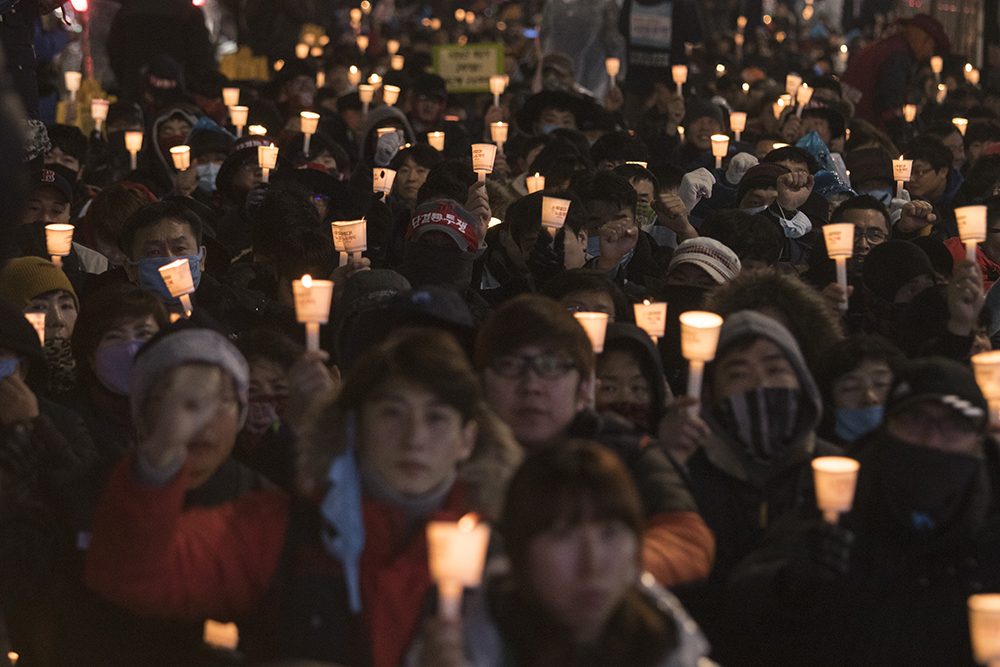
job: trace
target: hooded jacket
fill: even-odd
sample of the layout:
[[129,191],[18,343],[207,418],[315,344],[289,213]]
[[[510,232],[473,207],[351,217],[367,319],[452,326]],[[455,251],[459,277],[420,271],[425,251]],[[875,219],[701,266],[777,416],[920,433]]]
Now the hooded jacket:
[[667,398],[672,395],[664,377],[663,366],[659,351],[648,334],[637,326],[629,323],[612,323],[607,326],[604,348],[604,352],[620,350],[629,353],[637,362],[649,387],[650,403],[649,424],[654,431],[663,415]]
[[370,139],[371,133],[384,122],[392,120],[399,123],[403,129],[408,143],[416,143],[416,135],[409,121],[404,113],[395,106],[382,105],[372,109],[364,119],[358,131],[358,135],[363,154]]
[[150,158],[147,163],[148,176],[160,191],[166,191],[173,187],[173,178],[174,170],[172,157],[168,154],[164,154],[159,145],[158,134],[161,126],[173,116],[178,115],[188,122],[194,128],[200,115],[200,111],[190,105],[184,104],[168,106],[155,118],[151,130],[143,141],[150,143],[146,151]]

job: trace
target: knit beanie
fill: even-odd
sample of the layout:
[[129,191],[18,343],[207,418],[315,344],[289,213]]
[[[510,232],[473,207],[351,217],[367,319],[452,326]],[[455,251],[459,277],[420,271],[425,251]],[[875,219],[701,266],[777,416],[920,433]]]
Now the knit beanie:
[[894,304],[896,295],[900,288],[916,276],[933,274],[933,267],[926,253],[916,245],[907,241],[887,241],[872,248],[866,257],[863,265],[862,276],[864,286],[880,299]]
[[144,346],[136,357],[130,383],[130,400],[133,423],[141,424],[141,412],[155,383],[170,370],[185,364],[207,364],[217,366],[228,372],[233,379],[240,406],[239,422],[241,427],[247,415],[249,384],[249,366],[239,350],[221,334],[209,329],[190,328],[168,333]]
[[735,252],[727,246],[717,240],[706,237],[698,237],[683,241],[675,250],[671,261],[668,267],[668,275],[676,266],[687,263],[692,263],[706,271],[719,285],[725,283],[736,277],[741,269],[741,263]]
[[71,295],[78,311],[79,302],[71,283],[62,270],[50,261],[40,257],[29,256],[9,260],[0,274],[0,297],[13,305],[19,310],[23,310],[32,298],[54,290],[63,290]]
[[740,181],[735,205],[739,206],[746,194],[755,189],[776,189],[777,180],[782,174],[791,173],[789,169],[780,164],[764,162],[751,167],[744,175]]
[[690,98],[686,100],[686,110],[683,122],[684,126],[688,127],[702,117],[708,117],[718,122],[722,130],[726,130],[727,124],[724,122],[722,109],[717,105],[707,101],[696,98]]
[[860,185],[872,181],[893,181],[892,157],[887,150],[881,147],[874,147],[850,151],[845,157],[846,166],[850,173],[851,183]]

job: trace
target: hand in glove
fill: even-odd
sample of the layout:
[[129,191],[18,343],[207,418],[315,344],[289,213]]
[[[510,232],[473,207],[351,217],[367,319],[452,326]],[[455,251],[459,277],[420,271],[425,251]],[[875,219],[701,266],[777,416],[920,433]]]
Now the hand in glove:
[[540,231],[535,242],[528,252],[526,264],[538,284],[543,284],[565,270],[564,246],[565,234],[565,228],[561,228],[555,232],[555,238],[554,243],[550,230],[543,227]]
[[374,163],[375,167],[387,167],[398,152],[400,148],[405,142],[405,136],[402,130],[398,130],[393,133],[388,133],[378,138],[375,152]]
[[725,176],[727,182],[732,185],[737,185],[750,168],[758,164],[758,160],[755,156],[742,152],[735,155],[731,160]]
[[706,197],[710,198],[712,194],[712,189],[716,181],[712,173],[704,168],[700,168],[684,175],[678,190],[678,195],[681,199],[689,212],[696,206],[702,197]]
[[834,582],[841,579],[849,572],[851,552],[855,538],[853,532],[844,527],[819,520],[808,523],[802,531],[784,572],[784,582],[787,592],[795,594],[807,591],[818,584]]

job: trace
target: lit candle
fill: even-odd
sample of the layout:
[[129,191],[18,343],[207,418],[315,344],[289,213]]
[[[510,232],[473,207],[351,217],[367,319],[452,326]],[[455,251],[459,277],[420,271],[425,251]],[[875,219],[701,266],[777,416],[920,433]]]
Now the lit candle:
[[784,106],[783,101],[779,99],[779,100],[772,104],[772,112],[775,118],[776,119],[780,119],[782,111]]
[[803,110],[806,104],[808,104],[811,99],[814,90],[804,83],[798,88],[796,95],[796,101],[798,105],[797,113],[797,117],[801,118]]
[[477,587],[481,582],[490,534],[489,525],[477,522],[476,515],[467,515],[457,522],[431,521],[427,524],[428,559],[431,576],[437,585],[439,597],[439,614],[442,618],[455,621],[460,619],[461,601],[464,587]]
[[264,136],[267,134],[267,128],[261,125],[256,124],[248,126],[248,131],[249,135]]
[[1000,594],[977,594],[969,597],[968,601],[970,633],[974,660],[979,664],[994,667],[1000,666]]
[[238,137],[242,137],[243,129],[247,123],[249,109],[245,106],[241,106],[237,105],[230,108],[230,115],[231,121],[236,129]]
[[772,150],[777,150],[777,149],[786,147],[789,145],[786,143],[776,142],[772,144]]
[[190,168],[191,153],[189,145],[173,146],[169,150],[175,168],[179,171],[183,171]]
[[616,78],[620,70],[620,60],[617,58],[606,58],[606,70],[611,80],[611,86],[612,88],[616,86]]
[[903,198],[904,183],[909,181],[912,168],[912,160],[905,160],[901,154],[899,159],[892,160],[894,179],[897,183],[897,198]]
[[360,84],[361,78],[361,73],[357,66],[352,65],[349,69],[348,74],[348,79],[350,84],[356,86]]
[[734,133],[736,142],[740,141],[742,131],[744,131],[747,118],[747,114],[744,112],[739,112],[735,111],[730,113],[730,126]]
[[367,232],[365,218],[360,220],[335,222],[331,223],[332,234],[336,249],[340,254],[340,266],[347,266],[349,252],[351,261],[358,261],[362,258],[361,253],[367,249]]
[[181,258],[158,268],[159,273],[170,293],[174,297],[179,298],[183,306],[186,317],[190,318],[192,311],[192,306],[189,295],[194,291],[193,281],[189,259]]
[[682,125],[677,127],[677,132],[679,137],[679,141],[680,143],[684,143],[685,139],[685,129]]
[[44,347],[45,339],[45,327],[46,313],[26,313],[25,316],[34,329],[40,340],[40,344]]
[[203,633],[203,641],[210,646],[226,650],[235,651],[239,643],[239,634],[238,629],[235,623],[223,623],[212,620],[206,620],[204,624]]
[[[702,311],[688,311],[680,315],[681,342],[682,354],[689,362],[687,395],[700,400],[705,362],[714,360],[723,319],[718,314]],[[690,412],[692,416],[697,414],[697,406],[691,406]]]
[[391,68],[396,71],[401,71],[404,67],[405,61],[404,56],[400,55],[392,55],[391,58]]
[[976,261],[976,247],[978,243],[987,240],[987,207],[983,205],[974,205],[954,208],[960,239],[966,247],[967,260]]
[[908,104],[903,107],[904,118],[907,123],[911,123],[915,120],[917,112],[917,106],[914,104]]
[[396,171],[391,169],[375,167],[373,170],[373,191],[377,193],[383,193],[383,201],[392,189],[396,175]]
[[527,176],[526,181],[527,189],[529,194],[541,191],[545,188],[545,178],[536,172],[534,176]]
[[143,139],[143,133],[139,131],[127,131],[125,134],[125,140],[126,148],[130,154],[130,162],[132,171],[137,169],[137,156],[142,147]]
[[366,51],[369,45],[369,37],[366,35],[358,35],[356,39],[356,43],[359,50],[363,53]]
[[269,182],[269,174],[270,170],[275,168],[279,149],[272,144],[269,146],[257,146],[258,164],[262,170],[262,179],[264,183]]
[[304,59],[308,57],[310,49],[309,45],[305,43],[297,43],[295,50],[296,57],[299,59]]
[[485,182],[487,174],[492,173],[494,163],[497,150],[497,146],[492,144],[478,143],[472,145],[472,152],[473,170],[477,173],[479,182]]
[[964,138],[966,131],[969,121],[964,118],[953,118],[952,122],[955,126],[960,132]]
[[19,657],[18,653],[12,651],[8,653],[8,659],[13,667],[16,666]]
[[391,57],[392,56],[396,55],[400,47],[400,41],[393,39],[387,41],[387,51]]
[[382,79],[377,73],[373,73],[369,78],[368,83],[375,87],[377,90],[382,84]]
[[789,96],[789,100],[793,98],[796,94],[803,81],[802,77],[796,74],[788,74],[786,77],[785,93]]
[[947,96],[947,87],[943,84],[938,84],[938,88],[936,97],[936,101],[940,104],[944,102]]
[[940,76],[942,72],[943,68],[943,58],[940,56],[933,56],[930,60],[930,65],[933,73],[934,73],[936,81],[940,82]]
[[688,75],[688,69],[686,65],[681,64],[677,65],[673,65],[671,69],[672,74],[672,78],[677,87],[677,95],[683,95],[683,84],[686,83]]
[[492,75],[490,78],[490,88],[491,92],[494,96],[494,106],[500,107],[500,96],[504,91],[507,85],[508,76],[502,75]]
[[97,132],[101,131],[103,123],[107,117],[108,109],[110,104],[108,100],[95,99],[91,101],[91,115],[95,122],[95,128]]
[[440,131],[437,131],[428,133],[428,144],[439,151],[443,151],[445,144],[445,133]]
[[974,69],[970,72],[969,72],[966,78],[969,83],[975,86],[979,85],[980,79],[980,72],[978,69]]
[[716,169],[720,169],[722,166],[722,159],[728,154],[729,140],[728,135],[717,134],[715,135],[711,135],[712,149],[712,153],[716,161]]
[[1000,427],[1000,349],[976,354],[971,357],[974,372],[977,383],[988,403],[990,415],[990,423],[993,428]]
[[70,95],[69,100],[75,102],[77,97],[77,91],[80,89],[82,81],[82,73],[75,71],[67,71],[64,76],[65,86]]
[[323,49],[318,46],[313,46],[310,51],[310,55],[316,58],[322,57],[323,53]]
[[391,85],[386,85],[383,89],[383,101],[386,105],[393,106],[397,101],[401,90],[399,87]]
[[326,73],[321,70],[317,72],[316,79],[316,85],[317,89],[321,89],[321,88],[325,87]]
[[780,95],[779,99],[783,107],[788,107],[792,106],[792,102],[793,98],[791,94],[788,93]]
[[634,310],[636,325],[647,333],[655,343],[664,336],[666,323],[667,303],[663,302],[651,302],[645,299],[642,304],[638,303],[634,304]]
[[848,288],[846,268],[846,260],[853,255],[855,227],[853,223],[836,223],[824,225],[822,228],[828,252],[828,256],[834,259],[836,266],[838,284],[844,290],[845,296],[839,307],[845,311],[848,305],[846,296]]
[[[591,342],[592,348],[595,355],[603,353],[607,325],[609,317],[607,313],[593,312],[575,312],[574,316],[584,329]],[[592,411],[596,406],[596,370],[591,368],[590,387],[588,399],[589,407]]]
[[812,465],[817,505],[822,512],[825,521],[837,525],[840,515],[851,510],[860,466],[858,461],[846,457],[826,456],[813,459]]
[[300,114],[300,128],[304,135],[303,150],[304,155],[308,156],[310,151],[311,136],[317,132],[320,115],[317,113],[303,110]]
[[293,280],[292,284],[296,315],[297,321],[306,325],[306,333],[307,351],[319,350],[319,341],[320,325],[327,324],[331,305],[334,283],[328,280],[314,280],[307,274],[300,280]]
[[502,155],[503,151],[503,145],[507,139],[509,124],[497,121],[499,122],[491,123],[490,127],[492,140],[497,144],[498,150]]
[[349,13],[351,18],[351,22],[360,22],[362,15],[362,10],[359,8],[352,8]]
[[363,115],[367,115],[369,111],[369,106],[374,96],[374,86],[367,84],[363,84],[359,86],[359,95],[361,102],[362,100],[363,107],[362,111]]
[[541,218],[542,226],[553,230],[554,231],[563,227],[571,202],[572,201],[553,197],[544,196],[542,203],[542,214]]
[[230,107],[238,106],[240,98],[240,88],[236,87],[227,87],[222,89],[224,105]]

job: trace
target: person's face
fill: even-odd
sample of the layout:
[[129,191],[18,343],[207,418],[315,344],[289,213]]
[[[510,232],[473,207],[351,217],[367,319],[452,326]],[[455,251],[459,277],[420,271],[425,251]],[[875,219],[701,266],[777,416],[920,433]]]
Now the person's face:
[[53,290],[37,296],[30,300],[23,310],[24,313],[45,313],[45,336],[46,340],[58,338],[69,339],[72,334],[78,314],[74,300],[71,294],[64,290]]
[[760,388],[800,388],[798,377],[790,362],[777,345],[767,339],[759,339],[747,348],[729,350],[717,361],[715,371],[715,400],[722,400],[735,395]]
[[971,423],[953,409],[936,401],[926,401],[919,403],[902,413],[888,418],[886,423],[889,434],[911,445],[920,446],[945,452],[970,455],[979,451],[982,445],[982,437]]
[[834,380],[831,393],[834,409],[853,409],[873,407],[884,404],[893,379],[893,374],[887,362],[881,360],[865,359],[858,367]]
[[964,143],[964,139],[960,132],[956,130],[943,139],[943,143],[951,150],[954,160],[953,167],[960,168],[964,165],[966,159]]
[[802,135],[804,136],[812,131],[816,131],[819,137],[826,146],[830,147],[831,137],[831,133],[829,123],[826,119],[815,117],[802,118]]
[[581,229],[580,234],[575,234],[568,228],[566,228],[564,243],[564,265],[566,269],[571,269],[582,268],[586,262],[586,247],[588,238],[586,229]]
[[[203,249],[198,246],[191,226],[187,222],[166,218],[153,225],[141,230],[136,234],[131,251],[131,260],[136,261],[145,258],[180,257],[198,255]],[[128,275],[133,282],[138,279],[138,268],[126,262],[124,266]],[[203,253],[200,263],[200,269],[204,271],[205,255]]]
[[82,166],[79,160],[71,155],[64,152],[58,147],[53,147],[46,155],[44,161],[45,165],[57,164],[65,167],[76,173],[78,178],[82,172]]
[[425,181],[430,170],[420,165],[410,157],[407,157],[403,164],[398,171],[394,183],[394,187],[401,198],[410,208],[414,207],[419,189]]
[[22,220],[22,224],[36,223],[41,224],[68,224],[70,220],[70,204],[62,193],[53,187],[41,186],[34,188],[29,195],[28,203]]
[[249,364],[249,400],[256,400],[275,397],[286,399],[289,395],[289,373],[282,365],[271,359],[263,357],[258,357]]
[[719,283],[701,267],[691,262],[685,262],[677,265],[667,274],[667,285],[685,285],[709,289],[717,287]]
[[438,488],[472,452],[478,434],[476,421],[465,422],[459,410],[441,399],[422,385],[404,379],[390,379],[369,397],[361,411],[359,427],[361,455],[366,464],[397,492],[413,496],[424,495]]
[[248,162],[244,164],[239,168],[235,170],[233,182],[234,189],[245,197],[248,192],[263,182],[263,176],[262,169],[255,163]]
[[487,401],[497,414],[512,430],[517,440],[527,448],[537,448],[558,438],[585,404],[590,383],[584,383],[580,372],[567,354],[530,344],[511,354],[494,360],[483,373],[483,383]]
[[741,209],[746,209],[770,206],[777,198],[777,192],[776,188],[751,189],[744,197],[739,205]]
[[413,114],[416,119],[425,124],[433,124],[439,122],[444,114],[446,104],[445,100],[434,96],[418,95],[415,99],[413,107]]
[[888,239],[889,233],[885,218],[880,212],[869,209],[852,209],[843,214],[843,221],[853,223],[855,227],[853,256],[858,263],[863,263],[864,259],[873,247],[882,243]]
[[340,176],[338,164],[334,156],[329,151],[323,151],[323,152],[311,158],[311,162],[323,165],[334,179],[338,179]]
[[221,165],[225,160],[227,156],[225,153],[205,153],[191,159],[191,164],[194,166],[213,164]]
[[631,209],[627,207],[621,209],[615,204],[611,202],[600,200],[592,200],[587,202],[587,208],[589,216],[586,227],[588,231],[588,236],[598,235],[601,228],[605,225],[611,222],[627,221],[630,227],[635,226],[634,215]]
[[188,121],[180,118],[170,118],[159,125],[158,130],[158,140],[177,137],[186,138],[191,131],[192,127]]
[[621,402],[649,405],[651,397],[650,387],[635,357],[623,350],[609,350],[598,357],[596,374],[598,382],[596,398],[598,406]]
[[615,319],[615,306],[613,298],[607,292],[599,290],[592,291],[579,291],[566,294],[560,300],[560,304],[572,312],[595,312],[608,314],[608,323],[613,323]]
[[576,120],[574,114],[570,111],[553,108],[542,109],[539,117],[536,129],[536,134],[541,134],[541,128],[547,126],[553,126],[568,129],[576,129]]
[[910,181],[906,183],[906,188],[913,197],[923,197],[932,196],[943,191],[946,183],[948,168],[944,167],[937,171],[933,170],[930,164],[923,160],[917,159],[913,161]]
[[531,587],[546,610],[556,622],[568,631],[574,643],[581,645],[591,643],[599,638],[606,624],[626,593],[639,580],[639,540],[633,531],[621,520],[595,518],[592,511],[585,509],[583,520],[574,525],[563,519],[534,538],[529,546],[528,563]]
[[794,173],[798,173],[809,174],[808,165],[804,163],[795,162],[791,160],[787,160],[776,163],[788,169]]
[[[136,340],[147,341],[159,331],[160,327],[152,315],[148,315],[144,317],[131,318],[108,330],[102,335],[95,352],[115,343],[126,342]],[[93,356],[88,360],[92,368],[97,365]]]
[[704,151],[711,149],[711,135],[722,133],[722,128],[719,122],[715,119],[706,116],[696,119],[690,126],[686,128],[686,141],[693,144],[699,149]]
[[900,287],[895,296],[894,304],[904,304],[909,303],[919,294],[924,290],[934,285],[934,281],[932,275],[921,275],[915,277]]
[[[204,428],[190,439],[186,446],[189,471],[188,489],[197,488],[210,478],[228,458],[233,448],[240,429],[240,410],[238,396],[231,375],[219,367],[201,364],[188,364],[173,369],[157,380],[150,392],[143,410],[145,428],[154,429],[168,403],[179,397],[169,395],[172,391],[181,393],[180,399],[186,403],[198,404],[217,403],[217,409],[213,418],[209,420]],[[173,383],[174,375],[183,368],[186,377],[183,386],[178,387]]]
[[643,180],[631,179],[630,183],[636,191],[639,204],[651,204],[655,195],[652,182],[648,180]]

